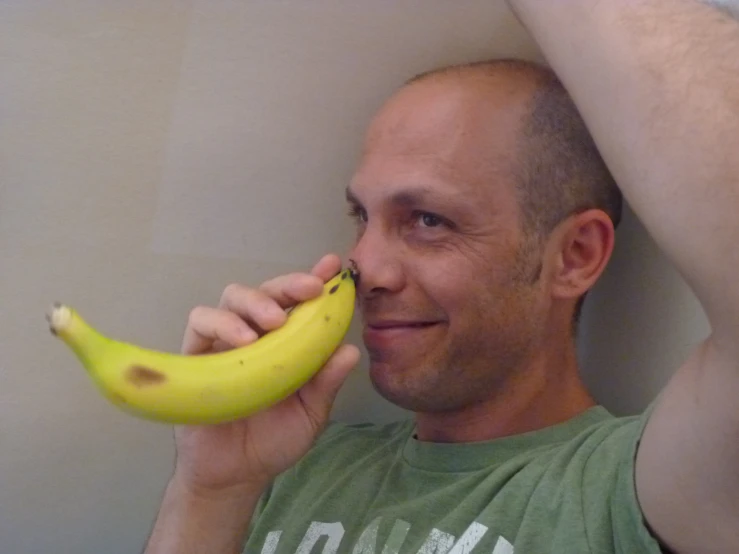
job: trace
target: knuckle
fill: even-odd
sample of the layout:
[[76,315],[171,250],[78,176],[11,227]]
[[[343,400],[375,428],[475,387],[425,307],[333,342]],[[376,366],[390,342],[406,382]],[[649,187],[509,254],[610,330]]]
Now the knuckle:
[[283,281],[289,277],[287,276],[280,276],[268,280],[263,282],[258,286],[257,290],[265,294],[269,294],[276,290],[280,288]]
[[279,276],[264,282],[258,289],[269,296],[280,296],[306,282],[311,276],[307,274],[298,272],[294,272]]
[[242,296],[248,293],[250,289],[239,283],[231,283],[225,287],[222,293],[220,301],[220,305],[227,305],[234,299],[240,296]]
[[188,327],[195,327],[205,318],[207,313],[209,312],[209,308],[205,306],[199,305],[191,309],[188,316]]

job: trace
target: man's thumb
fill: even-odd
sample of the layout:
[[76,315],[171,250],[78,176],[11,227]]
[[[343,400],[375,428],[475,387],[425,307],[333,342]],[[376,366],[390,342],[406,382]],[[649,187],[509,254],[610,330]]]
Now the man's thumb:
[[327,418],[339,390],[351,371],[358,363],[361,355],[359,349],[354,345],[346,344],[339,347],[333,354],[321,370],[307,383],[301,389],[299,393],[303,402],[310,411]]

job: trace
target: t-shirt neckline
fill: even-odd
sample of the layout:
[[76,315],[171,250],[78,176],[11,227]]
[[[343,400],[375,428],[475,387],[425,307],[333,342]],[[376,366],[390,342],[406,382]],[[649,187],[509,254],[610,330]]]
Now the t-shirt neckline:
[[503,462],[518,454],[531,449],[563,442],[570,439],[594,424],[603,421],[613,416],[602,406],[595,406],[567,421],[534,431],[491,440],[467,443],[439,443],[423,441],[414,438],[416,430],[414,425],[410,426],[408,435],[403,450],[403,458],[411,466],[420,469],[443,472],[467,472],[489,467],[492,462]]

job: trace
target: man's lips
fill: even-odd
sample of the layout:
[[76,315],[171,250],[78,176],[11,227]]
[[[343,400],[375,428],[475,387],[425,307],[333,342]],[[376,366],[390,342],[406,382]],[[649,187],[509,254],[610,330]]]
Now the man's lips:
[[409,345],[410,341],[421,340],[427,330],[435,327],[441,323],[441,321],[433,321],[383,320],[377,321],[365,322],[363,337],[366,346],[370,348],[387,348],[405,345]]
[[392,320],[383,320],[381,321],[370,321],[365,324],[367,328],[375,330],[387,330],[399,328],[417,328],[426,327],[438,323],[438,321],[414,321]]

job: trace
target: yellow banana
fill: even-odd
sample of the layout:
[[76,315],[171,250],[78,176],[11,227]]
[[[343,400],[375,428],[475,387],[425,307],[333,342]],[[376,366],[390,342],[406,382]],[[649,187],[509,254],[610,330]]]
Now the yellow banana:
[[47,316],[52,332],[70,347],[105,397],[126,412],[148,419],[177,424],[214,424],[242,418],[273,405],[297,390],[321,368],[343,340],[352,319],[355,301],[355,274],[346,268],[326,283],[320,296],[297,305],[288,314],[286,323],[248,345],[223,352],[194,355],[176,354],[152,350],[106,337],[85,322],[77,312],[68,306],[55,304]]

